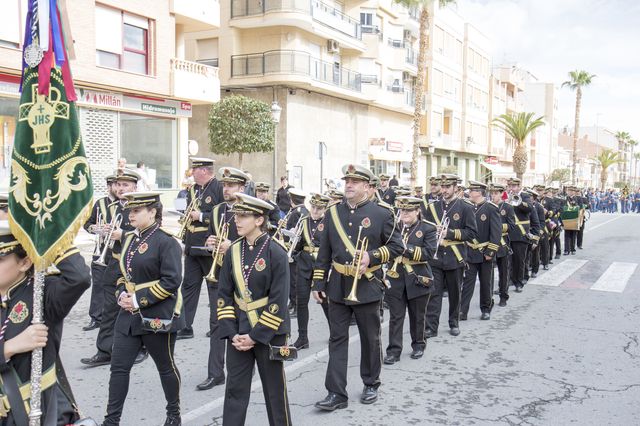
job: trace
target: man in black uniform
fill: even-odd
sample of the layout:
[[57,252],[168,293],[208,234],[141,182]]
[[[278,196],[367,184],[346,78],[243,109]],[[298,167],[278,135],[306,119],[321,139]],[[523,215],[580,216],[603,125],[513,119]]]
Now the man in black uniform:
[[[580,206],[581,210],[589,209],[589,201],[587,197],[583,196],[582,192],[575,186],[575,191],[576,197]],[[583,242],[584,230],[586,222],[586,218],[585,216],[578,231],[576,237],[576,242],[578,249],[583,249]],[[628,212],[628,208],[626,211]]]
[[[308,306],[310,297],[314,263],[317,256],[320,236],[324,230],[323,218],[330,198],[321,194],[311,192],[309,200],[310,208],[309,214],[302,217],[301,228],[301,233],[294,254],[295,262],[297,266],[297,283],[296,287],[297,293],[296,298],[297,308],[298,338],[294,344],[297,349],[305,349],[309,347],[308,333],[309,313],[309,308]],[[325,315],[328,320],[328,304],[323,300],[322,307],[325,311]]]
[[551,188],[551,195],[553,203],[554,214],[553,219],[556,225],[554,229],[554,233],[553,244],[550,244],[550,254],[554,253],[553,247],[555,247],[555,259],[560,259],[562,252],[562,238],[561,238],[563,230],[562,222],[560,216],[566,205],[566,198],[560,194],[558,188]]
[[[219,277],[224,257],[231,244],[239,237],[234,217],[233,207],[238,201],[237,194],[243,194],[245,185],[249,176],[241,170],[229,167],[222,167],[218,173],[223,186],[223,202],[215,206],[209,216],[206,244],[212,251],[219,246],[221,250],[216,257],[217,266],[214,272],[215,280],[207,280],[207,287],[209,294],[211,313],[218,299],[219,285]],[[224,367],[225,341],[221,339],[217,315],[210,315],[210,329],[208,335],[210,342],[207,378],[197,386],[197,390],[207,390],[225,382]],[[223,227],[227,228],[227,236],[225,240],[221,241]],[[213,254],[208,254],[212,260],[211,264],[213,268]],[[207,273],[209,276],[211,268]]]
[[[574,230],[565,229],[564,246],[564,255],[576,255],[576,243],[578,231]],[[570,185],[566,187],[567,196],[566,198],[567,208],[576,209],[580,209],[580,197],[576,195],[576,187]]]
[[389,306],[390,317],[389,328],[389,344],[386,350],[385,364],[393,364],[399,361],[402,350],[402,338],[405,315],[408,309],[412,351],[411,358],[418,359],[422,357],[426,348],[425,329],[425,314],[429,296],[433,288],[433,276],[428,261],[434,254],[436,247],[436,226],[420,219],[420,206],[423,198],[413,197],[396,197],[396,205],[400,210],[400,217],[402,225],[403,254],[394,259],[386,275],[391,286],[385,293],[385,298]]
[[[118,200],[108,207],[113,209],[111,214],[113,218],[121,217],[121,225],[110,234],[113,241],[113,248],[107,252],[107,258],[105,270],[102,277],[102,287],[104,291],[104,299],[102,310],[102,318],[96,342],[98,351],[93,357],[80,359],[82,363],[91,367],[110,364],[113,344],[114,326],[120,308],[115,295],[121,254],[123,237],[126,232],[133,231],[134,227],[129,223],[128,212],[124,207],[126,202],[125,194],[135,191],[140,177],[134,170],[122,169],[116,177],[115,186]],[[136,363],[142,362],[149,355],[143,347],[136,358]]]
[[[115,175],[110,175],[106,177],[107,191],[107,195],[101,198],[94,203],[92,210],[91,215],[85,223],[83,227],[88,232],[95,235],[103,235],[107,225],[111,222],[112,216],[112,211],[115,207],[114,203],[117,199],[114,186],[115,180]],[[99,328],[102,316],[103,298],[104,292],[101,286],[105,267],[93,261],[91,267],[91,271],[92,285],[89,312],[90,322],[81,329],[88,331]],[[97,245],[92,260],[97,261],[104,249],[105,245],[102,238],[98,239],[102,244]]]
[[540,197],[544,190],[544,185],[542,188],[538,185],[528,191],[532,198],[539,224],[538,235],[539,238],[537,246],[532,250],[531,261],[531,277],[535,278],[539,271],[540,264],[542,264],[544,270],[548,270],[548,261],[549,241],[547,221],[547,212],[540,201]]
[[558,224],[556,221],[556,203],[553,197],[553,192],[551,187],[546,187],[544,190],[544,196],[541,201],[546,213],[546,219],[545,219],[548,237],[548,263],[553,264],[554,247]]
[[460,320],[467,320],[470,303],[475,289],[476,276],[480,279],[480,300],[481,320],[489,320],[491,311],[493,307],[493,271],[495,259],[500,244],[502,224],[498,206],[490,201],[486,201],[487,184],[475,181],[469,181],[470,198],[474,205],[474,210],[477,227],[477,237],[468,243],[467,258],[468,268],[465,272],[462,292]]
[[[285,240],[287,249],[290,248],[290,244],[291,238],[295,229],[302,217],[307,216],[309,213],[305,205],[306,193],[303,191],[292,187],[289,190],[289,195],[291,202],[291,208],[287,217],[286,226],[287,231],[284,232],[288,234]],[[291,318],[295,318],[297,314],[296,292],[297,284],[297,265],[295,259],[290,259],[290,289],[289,296],[290,298],[289,311]]]
[[380,174],[379,177],[379,182],[380,180],[378,192],[380,197],[382,201],[394,207],[395,203],[396,194],[394,189],[389,186],[390,175],[385,174]]
[[460,334],[459,325],[459,314],[461,294],[467,249],[465,242],[470,241],[477,237],[477,227],[474,215],[473,208],[470,203],[455,196],[457,192],[458,176],[451,174],[442,174],[439,178],[442,192],[442,198],[429,204],[425,219],[436,224],[440,233],[445,220],[449,221],[446,232],[434,258],[430,260],[434,278],[435,287],[427,308],[426,321],[426,338],[437,336],[441,309],[443,292],[448,290],[449,312],[448,319],[451,335],[456,336]]
[[515,216],[513,207],[508,203],[503,200],[502,196],[505,190],[505,186],[500,184],[491,184],[490,190],[492,202],[497,205],[500,213],[502,225],[501,226],[501,233],[500,246],[496,255],[497,261],[499,288],[498,294],[500,295],[499,306],[503,307],[507,305],[510,275],[510,267],[512,252],[509,238],[509,234],[515,227]]
[[[203,279],[208,274],[212,264],[212,257],[208,251],[193,247],[202,247],[206,241],[211,212],[215,206],[222,202],[222,186],[214,174],[214,160],[207,158],[191,157],[191,167],[195,184],[189,188],[186,201],[188,206],[194,203],[194,208],[190,215],[191,224],[187,228],[184,241],[185,245],[184,254],[184,274],[182,286],[182,291],[184,299],[184,314],[186,322],[186,327],[178,332],[177,339],[184,339],[193,338],[194,334],[192,328],[199,301]],[[216,298],[212,296],[211,291],[208,286],[209,296],[209,301],[215,303]],[[210,323],[213,322],[214,315],[211,311],[210,316]]]
[[438,177],[434,176],[430,178],[430,193],[422,197],[422,202],[420,207],[421,209],[421,214],[423,218],[426,217],[427,212],[429,203],[436,201],[440,198],[440,183]]
[[314,405],[318,408],[329,411],[348,406],[347,380],[347,369],[349,338],[349,322],[354,312],[361,342],[360,373],[365,386],[360,401],[369,405],[377,400],[382,357],[380,337],[380,322],[379,309],[384,286],[381,265],[403,253],[401,238],[391,211],[370,201],[367,191],[372,174],[367,168],[351,164],[343,167],[345,186],[345,201],[330,208],[324,222],[324,231],[321,237],[319,251],[313,277],[316,290],[329,298],[329,315],[330,327],[329,360],[325,382],[328,393],[327,397]]
[[414,196],[417,198],[422,198],[424,195],[422,186],[416,186],[413,188],[414,194]]
[[265,201],[274,207],[268,214],[269,222],[269,231],[270,235],[273,235],[280,219],[280,211],[276,203],[271,200],[270,193],[270,184],[263,182],[257,182],[255,185],[255,197],[261,200]]
[[527,253],[533,237],[532,232],[532,223],[537,216],[531,204],[530,197],[521,191],[521,180],[518,178],[510,178],[508,182],[510,198],[520,197],[520,201],[514,203],[515,223],[515,228],[510,232],[509,236],[513,253],[512,260],[512,280],[516,288],[516,292],[521,292],[525,282]]

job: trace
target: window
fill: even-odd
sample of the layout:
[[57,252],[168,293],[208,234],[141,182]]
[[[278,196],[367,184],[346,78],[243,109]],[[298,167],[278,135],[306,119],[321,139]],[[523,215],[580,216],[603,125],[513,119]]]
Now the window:
[[119,69],[141,74],[150,74],[149,47],[149,23],[148,19],[107,7],[96,5],[96,52],[98,65],[106,67]]
[[27,2],[23,0],[2,0],[2,15],[3,13],[2,25],[0,25],[0,47],[20,48],[22,41],[22,37],[24,33],[24,27],[26,20]]
[[360,24],[363,26],[373,26],[373,13],[360,13]]

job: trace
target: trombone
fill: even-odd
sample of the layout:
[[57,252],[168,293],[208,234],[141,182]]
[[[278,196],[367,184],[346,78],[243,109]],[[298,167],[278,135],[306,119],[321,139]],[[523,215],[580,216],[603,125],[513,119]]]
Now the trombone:
[[217,239],[217,243],[212,253],[213,263],[211,268],[205,279],[210,282],[214,283],[218,281],[215,275],[218,264],[218,260],[222,257],[221,248],[223,242],[227,239],[229,231],[229,225],[226,221],[225,223],[221,224],[221,227],[216,234]]
[[200,198],[194,198],[189,205],[185,211],[183,215],[178,221],[181,226],[175,237],[180,240],[184,240],[186,233],[187,229],[191,226],[193,220],[191,218],[191,213],[199,210],[200,206]]
[[434,254],[433,259],[438,259],[437,253],[438,251],[439,246],[441,245],[444,240],[448,230],[449,222],[449,217],[445,217],[441,224],[440,230],[437,232],[436,236],[437,240]]
[[112,237],[115,230],[120,228],[123,218],[122,214],[118,213],[118,214],[114,216],[109,226],[109,231],[105,234],[104,239],[104,248],[101,253],[99,258],[92,262],[97,265],[106,267],[106,255],[109,250],[113,249],[115,241]]
[[361,234],[363,226],[360,226],[358,233],[355,250],[352,262],[350,268],[353,272],[354,277],[351,290],[349,294],[345,299],[347,301],[358,303],[357,292],[358,282],[361,276],[359,272],[360,265],[364,255],[368,248],[368,239],[364,236],[361,240]]

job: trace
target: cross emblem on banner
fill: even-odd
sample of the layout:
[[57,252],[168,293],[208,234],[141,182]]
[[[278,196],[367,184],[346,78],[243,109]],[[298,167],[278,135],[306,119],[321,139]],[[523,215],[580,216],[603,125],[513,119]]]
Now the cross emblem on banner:
[[26,121],[33,131],[33,144],[29,147],[33,148],[36,154],[42,154],[49,153],[51,148],[52,143],[50,139],[50,130],[56,118],[69,120],[69,104],[60,100],[62,95],[57,88],[51,86],[48,96],[38,94],[38,87],[35,83],[32,87],[31,102],[21,104],[19,110],[19,121]]

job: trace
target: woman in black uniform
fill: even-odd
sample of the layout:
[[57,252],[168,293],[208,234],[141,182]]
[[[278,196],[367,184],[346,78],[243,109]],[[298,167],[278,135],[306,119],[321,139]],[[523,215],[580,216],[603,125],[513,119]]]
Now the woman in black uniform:
[[61,338],[63,321],[83,293],[90,285],[90,273],[77,248],[71,248],[61,255],[54,263],[59,272],[45,276],[43,312],[44,324],[32,324],[33,302],[33,264],[25,251],[9,230],[8,222],[2,221],[0,225],[0,293],[2,300],[0,307],[0,376],[2,383],[0,407],[0,426],[28,425],[28,403],[22,402],[30,399],[30,385],[32,350],[39,347],[43,349],[42,372],[42,424],[67,425],[79,419],[72,406],[70,389],[61,387],[63,372],[56,372]]
[[389,331],[389,344],[386,350],[385,364],[393,364],[399,360],[402,349],[403,326],[406,312],[408,309],[412,351],[411,358],[418,359],[422,357],[426,348],[425,329],[425,315],[429,296],[432,290],[433,275],[428,262],[432,257],[436,248],[436,226],[420,219],[420,208],[422,201],[419,197],[399,196],[396,200],[396,206],[400,211],[400,219],[402,226],[402,237],[404,245],[404,253],[392,262],[386,276],[391,286],[384,295],[389,307],[390,314]]
[[223,416],[223,425],[235,426],[244,424],[251,391],[252,372],[256,363],[261,380],[270,425],[285,426],[291,423],[283,362],[271,359],[271,346],[285,346],[289,329],[289,318],[287,306],[289,298],[289,266],[287,252],[267,234],[268,213],[273,207],[267,202],[238,192],[239,201],[233,206],[239,239],[232,244],[224,258],[219,281],[219,298],[217,302],[217,312],[221,338],[229,340],[227,346],[227,378]]
[[173,235],[161,228],[162,206],[157,192],[137,192],[125,194],[130,223],[136,229],[126,234],[122,247],[122,255],[120,259],[120,271],[117,287],[118,303],[121,308],[115,326],[108,405],[103,426],[119,424],[129,385],[130,372],[137,354],[142,345],[146,346],[157,367],[167,403],[167,416],[164,426],[181,425],[179,396],[180,376],[175,365],[173,355],[177,331],[186,325],[180,314],[182,303],[180,284],[182,280],[181,247]]

